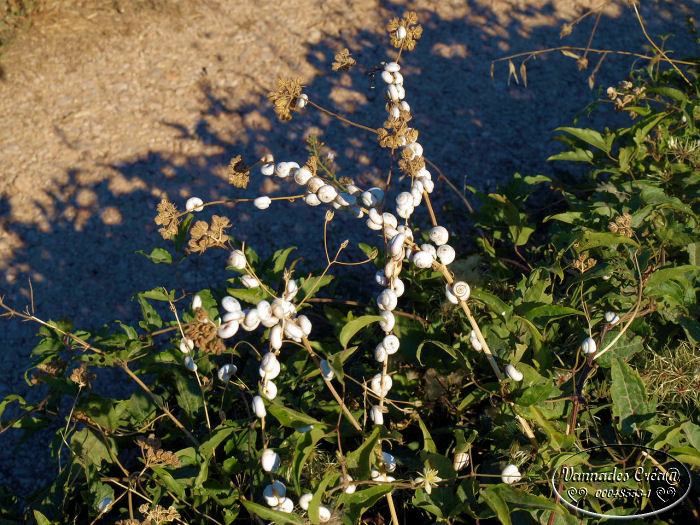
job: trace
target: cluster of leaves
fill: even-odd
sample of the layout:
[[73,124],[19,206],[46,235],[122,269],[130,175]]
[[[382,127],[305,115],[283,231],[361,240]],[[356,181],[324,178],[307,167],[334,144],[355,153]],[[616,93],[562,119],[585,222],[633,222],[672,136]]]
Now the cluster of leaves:
[[[449,267],[472,286],[470,306],[499,364],[514,363],[523,375],[522,381],[497,382],[485,356],[470,345],[470,323],[446,300],[439,272],[406,270],[406,289],[394,332],[400,339],[386,427],[367,424],[368,393],[362,383],[377,370],[369,355],[381,334],[374,308],[332,303],[343,284],[326,271],[302,274],[288,247],[263,261],[247,246],[246,259],[266,285],[280,288],[291,271],[298,277],[306,315],[314,321],[312,352],[328,360],[348,410],[367,430],[360,432],[350,425],[326,386],[307,347],[284,345],[277,396],[269,405],[266,427],[250,413],[250,400],[257,392],[258,366],[268,341],[241,332],[230,349],[196,353],[197,374],[183,367],[179,331],[199,323],[186,298],[162,288],[137,294],[143,318],[136,327],[118,321],[96,333],[75,331],[68,321],[42,325],[27,381],[48,386],[48,397],[34,406],[14,394],[0,403],[0,418],[9,403],[18,403],[22,416],[2,420],[2,429],[23,428],[26,438],[44,427],[55,429],[51,447],[58,474],[51,485],[27,498],[28,516],[41,524],[134,518],[134,508],[148,515],[167,514],[190,523],[241,523],[253,515],[280,524],[320,523],[319,505],[333,506],[333,518],[348,525],[360,522],[364,513],[388,517],[385,496],[392,491],[411,522],[467,522],[494,518],[503,523],[580,523],[553,495],[549,478],[574,450],[609,443],[630,442],[668,452],[696,472],[700,466],[700,434],[696,402],[679,405],[677,399],[645,373],[644,365],[682,345],[685,356],[695,356],[700,341],[698,294],[700,242],[699,81],[689,86],[673,72],[651,68],[631,76],[637,96],[618,109],[635,113],[631,127],[603,131],[561,127],[556,138],[568,149],[550,160],[584,162],[589,169],[585,180],[565,184],[543,176],[515,178],[497,194],[476,193],[482,202],[474,220],[474,253]],[[264,446],[280,451],[283,468],[277,473],[291,494],[314,492],[308,511],[286,514],[258,503],[270,477],[258,467]],[[237,276],[198,293],[209,320],[218,318],[221,297],[231,295],[251,306],[269,297],[266,288],[241,288]],[[194,219],[190,213],[177,226],[172,252],[159,247],[146,256],[156,263],[171,264],[181,258]],[[110,370],[129,378],[135,387],[120,397],[101,395],[92,390]],[[379,442],[398,459],[395,484],[368,482],[372,468],[382,469]],[[516,464],[525,475],[518,485],[501,484],[500,472],[505,464]],[[692,359],[674,363],[689,389],[699,374]],[[12,524],[14,496],[2,491],[0,518]],[[697,509],[687,502],[681,511],[661,516],[665,523],[680,523]],[[231,382],[220,382],[216,370],[231,362],[239,368]],[[598,354],[583,356],[579,344],[588,335],[598,342]],[[355,493],[346,493],[340,480],[347,471],[359,482]],[[380,269],[384,262],[373,246],[360,246]],[[466,469],[456,471],[456,452],[468,453]],[[615,311],[621,320],[612,327],[603,315]],[[527,437],[514,414],[535,430]],[[605,512],[617,506],[612,498],[599,509]],[[617,505],[618,514],[638,510]]]

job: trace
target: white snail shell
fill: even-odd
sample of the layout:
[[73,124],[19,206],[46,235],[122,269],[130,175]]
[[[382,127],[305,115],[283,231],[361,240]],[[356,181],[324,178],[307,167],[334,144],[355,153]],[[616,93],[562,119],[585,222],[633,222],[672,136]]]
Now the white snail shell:
[[412,262],[419,268],[427,268],[431,267],[431,266],[434,261],[434,259],[431,253],[423,250],[420,250],[413,255]]
[[275,165],[272,163],[266,163],[261,166],[261,173],[266,176],[270,176],[274,174],[275,169]]
[[389,453],[383,451],[381,455],[382,461],[384,464],[387,472],[393,472],[396,468],[396,460],[394,456]]
[[305,336],[310,335],[312,328],[312,324],[306,315],[299,315],[296,320],[303,332]]
[[383,216],[375,209],[377,208],[371,207],[368,212],[369,218],[370,219],[374,222],[381,225],[383,224]]
[[192,309],[195,310],[199,308],[202,308],[202,300],[201,298],[198,294],[193,297],[192,305]]
[[461,300],[465,301],[469,298],[470,294],[470,287],[466,282],[462,281],[457,281],[452,284],[451,289],[454,296]]
[[392,258],[403,259],[404,251],[403,245],[405,241],[405,235],[399,233],[392,239],[389,245],[389,252]]
[[400,96],[399,87],[393,84],[389,84],[386,90],[386,95],[388,99],[392,101],[396,101],[400,100]]
[[311,493],[306,493],[301,496],[299,500],[299,504],[302,509],[306,511],[308,511],[309,506],[311,501],[313,498],[313,494]]
[[185,356],[184,361],[185,367],[189,370],[193,372],[196,372],[198,368],[197,365],[192,358],[188,355],[189,356]]
[[297,110],[303,109],[306,105],[308,101],[308,95],[304,94],[301,94],[298,98],[296,102],[295,106]]
[[261,323],[264,327],[269,328],[273,327],[279,323],[280,319],[274,316],[270,316],[270,317],[265,319],[261,319]]
[[409,206],[413,206],[413,196],[408,192],[401,192],[396,198],[396,204],[397,208]]
[[402,280],[397,277],[396,277],[392,280],[391,284],[391,288],[395,293],[397,297],[401,297],[404,293],[405,289],[405,286]]
[[456,251],[449,245],[445,244],[438,247],[437,251],[437,255],[439,259],[442,264],[447,265],[451,264],[454,260],[456,256]]
[[278,360],[273,360],[269,365],[269,370],[265,370],[262,365],[259,368],[259,374],[261,378],[265,381],[269,381],[274,379],[279,376],[281,370],[281,366]]
[[259,318],[262,320],[268,319],[272,317],[271,304],[266,300],[261,300],[256,306],[256,310]]
[[318,176],[314,176],[308,181],[307,186],[308,191],[315,193],[323,186],[325,185],[325,181],[319,177]]
[[430,253],[433,258],[433,259],[437,258],[437,252],[435,246],[429,243],[426,243],[421,245],[421,250]]
[[275,175],[281,178],[286,178],[289,174],[292,166],[287,162],[279,162],[275,167],[275,172],[274,170]]
[[255,199],[254,199],[253,203],[255,207],[261,210],[265,210],[269,207],[271,203],[271,199],[267,196],[262,196]]
[[414,187],[415,188],[412,188],[410,192],[412,196],[413,200],[413,206],[414,208],[418,206],[419,206],[422,201],[423,193],[419,189]]
[[279,366],[278,360],[276,356],[273,352],[267,352],[263,357],[261,361],[260,368],[267,372],[273,371],[278,364]]
[[521,474],[519,471],[517,466],[513,464],[508,464],[502,471],[502,481],[507,484],[512,484],[521,480]]
[[385,274],[384,270],[380,270],[375,273],[375,280],[377,284],[383,287],[386,287],[388,282]]
[[245,275],[241,276],[241,280],[243,285],[247,288],[255,288],[259,286],[259,283],[257,279],[251,275]]
[[186,211],[191,212],[191,211],[200,212],[203,210],[203,199],[196,197],[192,197],[187,200],[186,205]]
[[370,417],[374,424],[383,425],[384,423],[384,419],[383,414],[379,406],[373,404],[370,411]]
[[222,307],[228,312],[234,312],[241,311],[241,306],[238,300],[231,296],[225,296],[221,302]]
[[246,258],[244,253],[240,250],[233,250],[229,256],[228,261],[228,265],[238,270],[243,270],[246,265]]
[[384,228],[384,233],[385,237],[389,240],[391,240],[399,233],[398,230],[385,223],[383,226]]
[[327,507],[323,506],[319,506],[318,511],[319,518],[320,522],[324,523],[329,521],[331,517],[331,512]]
[[398,96],[398,100],[403,100],[405,97],[405,91],[404,87],[400,84],[396,84],[394,85],[396,88]]
[[231,321],[236,321],[240,322],[245,319],[246,313],[241,310],[238,310],[233,312],[226,312],[222,318],[222,324],[227,323]]
[[398,119],[400,116],[400,112],[399,107],[395,106],[393,106],[389,112],[392,118]]
[[317,196],[321,202],[328,203],[334,200],[338,195],[336,190],[333,186],[326,184],[322,185],[317,191]]
[[393,75],[394,80],[394,84],[401,85],[403,84],[403,78],[402,74],[398,72],[394,72]]
[[245,317],[243,321],[244,328],[249,327],[254,327],[248,330],[254,330],[260,324],[260,319],[257,308],[253,308],[245,311]]
[[396,217],[392,214],[388,212],[384,212],[382,215],[383,221],[385,226],[389,226],[393,228],[397,228],[398,224]]
[[321,370],[323,378],[327,381],[331,381],[335,375],[333,370],[330,367],[327,361],[328,360],[323,359],[320,363]]
[[511,379],[518,382],[523,380],[523,374],[515,368],[515,366],[511,364],[508,364],[505,369],[506,375]]
[[288,308],[286,305],[286,300],[277,298],[273,302],[271,306],[271,310],[273,315],[279,318],[284,318],[287,314]]
[[294,502],[290,498],[286,497],[280,501],[278,506],[274,507],[274,509],[285,513],[289,513],[293,512],[294,506]]
[[619,316],[614,312],[606,312],[605,315],[605,320],[612,326],[616,325],[620,320]]
[[344,492],[347,494],[353,494],[356,490],[356,485],[354,484],[348,483],[352,481],[353,481],[353,477],[351,475],[347,474],[347,475],[343,477],[342,476],[340,480],[341,484],[347,484],[346,489],[345,487]]
[[280,324],[276,324],[278,325],[273,326],[270,332],[270,346],[275,350],[279,350],[282,345],[282,328]]
[[302,329],[291,321],[287,321],[284,325],[284,332],[288,337],[293,339],[296,338],[301,339],[304,337],[304,333]]
[[453,461],[453,467],[455,471],[459,471],[465,467],[469,464],[469,455],[464,452],[460,452],[455,454]]
[[288,300],[292,299],[297,293],[299,289],[298,285],[296,281],[291,279],[286,283],[284,297],[287,301]]
[[239,322],[234,320],[223,323],[217,330],[217,335],[222,339],[227,339],[233,337],[237,332],[239,328]]
[[446,228],[442,226],[436,226],[431,229],[429,235],[432,242],[437,246],[441,246],[447,243],[449,239],[449,234]]
[[371,390],[377,395],[381,397],[386,396],[390,390],[392,386],[393,382],[389,375],[385,375],[382,382],[382,374],[380,373],[374,376],[371,382]]
[[389,334],[384,337],[382,343],[386,350],[387,354],[391,355],[395,354],[398,350],[400,346],[400,342],[397,336],[393,334]]
[[403,40],[407,35],[407,31],[405,27],[401,24],[396,31],[396,39],[399,41]]
[[379,224],[375,222],[370,218],[368,218],[366,222],[367,226],[372,230],[377,231],[384,229],[383,228],[382,224]]
[[[397,207],[396,211],[398,216],[404,219],[409,219],[412,214],[414,210],[414,207],[412,203],[409,205],[407,205],[403,207]],[[409,195],[411,195],[410,192]]]
[[181,352],[186,354],[193,350],[195,345],[193,340],[186,338],[182,338],[179,347]]
[[396,62],[389,62],[384,66],[384,70],[392,73],[397,72],[400,70],[400,65]]
[[271,381],[266,381],[262,388],[262,394],[269,400],[273,400],[277,396],[278,390],[276,385]]
[[223,382],[228,382],[231,376],[236,373],[237,369],[235,365],[229,363],[224,365],[218,370],[217,375],[219,379]]
[[421,181],[416,179],[413,183],[411,189],[412,191],[415,190],[419,191],[422,194],[424,190],[424,187],[422,182]]
[[389,279],[396,277],[400,274],[401,268],[401,261],[395,260],[396,259],[391,259],[386,263],[384,273],[388,280]]
[[433,192],[434,186],[434,182],[430,179],[425,178],[421,179],[421,181],[424,186],[425,191],[429,194]]
[[387,288],[380,293],[377,299],[378,306],[380,310],[393,311],[396,307],[398,302],[398,298],[393,290]]
[[400,104],[401,109],[405,111],[410,112],[410,106],[407,102],[403,101]]
[[393,84],[394,82],[394,77],[392,73],[387,71],[383,71],[381,75],[382,78],[385,83],[389,84]]
[[472,329],[469,341],[473,348],[477,351],[482,351],[483,347],[480,341],[479,341],[475,331],[473,330]]
[[413,152],[415,157],[421,157],[423,154],[423,149],[422,145],[418,142],[414,142],[405,147]]
[[588,354],[592,354],[596,352],[597,348],[595,341],[590,337],[588,337],[582,342],[581,347],[583,353]]
[[351,206],[356,204],[357,200],[355,196],[350,194],[346,192],[340,192],[336,198],[337,203],[343,206]]
[[266,486],[263,492],[263,496],[267,504],[271,507],[275,507],[279,505],[280,500],[284,499],[286,494],[286,488],[282,482],[275,480],[270,484]]
[[274,472],[279,468],[280,464],[280,456],[274,450],[270,449],[264,449],[262,453],[261,459],[261,463],[264,471],[269,472]]
[[368,207],[372,207],[378,205],[379,201],[373,193],[368,190],[361,193],[361,199],[363,204]]
[[257,417],[263,419],[266,415],[266,411],[262,397],[256,394],[253,399],[251,405],[253,411]]
[[458,304],[459,300],[457,298],[452,292],[451,288],[449,284],[447,284],[445,294],[446,292],[446,297],[449,302],[453,304]]
[[320,205],[321,201],[320,201],[315,193],[307,193],[304,198],[305,203],[308,205],[312,206],[316,206]]
[[374,354],[375,358],[375,360],[381,363],[385,362],[388,356],[388,352],[387,351],[383,344],[383,343],[380,342],[375,348]]
[[392,312],[388,311],[384,311],[379,314],[384,320],[379,322],[381,328],[386,332],[391,332],[395,324],[395,318]]
[[295,171],[294,178],[295,182],[300,185],[306,185],[313,175],[309,169],[305,166],[304,166]]

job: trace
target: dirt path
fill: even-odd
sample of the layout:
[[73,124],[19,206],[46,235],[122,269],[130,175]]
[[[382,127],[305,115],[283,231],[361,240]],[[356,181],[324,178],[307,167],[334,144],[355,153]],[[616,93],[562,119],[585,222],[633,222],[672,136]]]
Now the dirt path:
[[[177,286],[178,279],[163,265],[154,266],[133,252],[161,244],[152,220],[159,197],[165,194],[182,206],[191,194],[207,199],[234,194],[224,181],[228,160],[240,152],[249,160],[269,150],[280,159],[305,159],[303,137],[317,132],[333,151],[344,175],[357,176],[366,184],[386,169],[387,159],[372,140],[316,114],[280,125],[262,98],[280,75],[300,75],[310,84],[309,95],[336,109],[353,112],[354,119],[378,128],[383,120],[383,104],[362,73],[327,75],[335,51],[348,45],[361,63],[371,67],[386,58],[387,42],[381,31],[387,19],[408,7],[417,10],[426,31],[416,53],[409,55],[405,66],[407,94],[426,153],[456,184],[487,188],[516,172],[552,174],[544,159],[558,148],[547,141],[556,125],[567,125],[591,98],[586,81],[589,72],[578,72],[573,61],[557,54],[528,62],[528,88],[508,82],[507,68],[500,66],[493,81],[489,75],[490,61],[506,54],[558,45],[560,25],[600,0],[473,0],[382,2],[377,0],[257,1],[112,0],[47,0],[34,16],[31,29],[16,40],[3,58],[0,92],[0,292],[14,306],[27,304],[27,278],[32,278],[37,314],[44,318],[71,317],[82,327],[95,327],[113,318],[134,319],[130,294],[158,285]],[[297,241],[301,255],[316,261],[321,254],[319,243],[305,240],[321,236],[322,212],[281,203],[274,214],[243,207],[228,212],[237,225],[233,233],[265,254]],[[35,344],[33,326],[2,322],[0,340],[12,363],[0,370],[0,398],[11,391],[28,392],[22,377],[29,351]],[[630,13],[614,3],[605,10],[594,47],[639,50],[643,40]],[[686,15],[698,2],[644,2],[651,34],[682,33]],[[34,483],[26,460],[45,448],[39,442],[16,453],[0,452],[0,479],[25,492]],[[223,276],[223,253],[187,265],[180,281],[191,291]],[[610,56],[598,76],[604,87],[624,76],[632,61]],[[586,20],[565,42],[585,46],[594,19]],[[260,179],[237,195],[258,195]],[[285,194],[291,189],[270,184],[263,189]]]

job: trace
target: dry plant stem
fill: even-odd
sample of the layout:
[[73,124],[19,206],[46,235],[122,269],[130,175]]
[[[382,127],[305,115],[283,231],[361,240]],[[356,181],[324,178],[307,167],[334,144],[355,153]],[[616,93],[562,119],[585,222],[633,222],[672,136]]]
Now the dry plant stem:
[[399,522],[392,496],[391,492],[389,492],[386,496],[387,501],[392,519],[392,524],[395,525],[399,525]]
[[309,99],[307,103],[320,111],[325,113],[343,122],[348,124],[373,133],[377,135],[377,130],[354,122],[349,120],[342,116],[338,114],[326,109],[310,100]]
[[[616,50],[588,48],[577,46],[560,46],[551,48],[533,51],[519,53],[493,60],[492,64],[498,62],[526,56],[531,56],[549,53],[557,51],[585,51],[587,50],[592,53],[611,53],[635,57],[647,60],[653,60],[654,57],[636,53]],[[672,64],[695,65],[693,62],[666,58],[667,61]]]
[[[324,382],[340,406],[341,409],[355,429],[362,433],[362,428],[349,410],[340,396],[330,381],[329,381],[324,378]],[[307,350],[314,361],[319,370],[321,370],[320,363],[315,353],[311,347],[307,338],[305,336],[302,340],[303,345]]]
[[435,164],[428,159],[424,157],[425,162],[438,172],[439,179],[444,180],[449,187],[459,196],[464,203],[470,213],[473,213],[474,210],[469,202],[466,198],[458,189],[441,171]]
[[[505,378],[496,361],[477,323],[465,301],[459,299],[459,303],[483,348],[483,351],[499,382],[502,382]],[[516,418],[523,429],[525,434],[535,448],[539,447],[532,429],[527,421],[518,414],[515,410],[514,404],[511,401],[509,404]],[[452,277],[446,267],[442,264],[436,263],[437,268],[443,275],[450,286],[453,282]]]
[[429,194],[424,189],[423,193],[423,196],[427,206],[430,216],[432,224],[434,227],[438,226],[438,223],[436,219],[435,215],[429,196]]
[[637,8],[636,2],[632,2],[632,6],[634,10],[642,31],[645,37],[649,42],[664,59],[674,68],[685,81],[688,85],[692,86],[692,84],[679,68],[678,68],[674,62],[681,62],[669,59],[665,52],[657,46],[657,45],[651,38],[648,34],[639,12]]

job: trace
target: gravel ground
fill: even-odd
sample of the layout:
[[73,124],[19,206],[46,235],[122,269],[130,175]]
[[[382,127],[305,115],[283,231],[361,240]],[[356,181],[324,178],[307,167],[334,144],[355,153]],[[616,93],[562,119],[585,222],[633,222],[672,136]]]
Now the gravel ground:
[[[416,51],[404,57],[405,86],[426,155],[460,188],[467,184],[485,190],[517,173],[556,175],[544,159],[559,149],[549,140],[554,127],[568,124],[593,97],[586,81],[598,57],[592,56],[589,71],[578,71],[574,60],[560,54],[542,55],[528,62],[528,87],[508,80],[508,68],[501,62],[490,77],[491,60],[510,54],[559,45],[560,26],[600,0],[451,0],[447,1],[306,0],[178,1],[46,0],[33,18],[32,27],[12,44],[2,59],[0,81],[0,292],[9,304],[22,309],[27,304],[31,277],[37,316],[46,319],[68,316],[81,328],[92,329],[116,318],[133,322],[136,310],[130,298],[135,292],[162,285],[194,291],[224,276],[225,253],[209,254],[186,265],[179,279],[164,265],[154,266],[134,251],[164,245],[152,220],[162,194],[182,206],[189,195],[211,200],[229,196],[286,195],[296,189],[255,178],[245,192],[226,185],[228,159],[240,153],[250,160],[270,150],[280,160],[305,160],[303,137],[318,133],[336,157],[341,172],[368,186],[386,171],[388,160],[372,138],[315,112],[281,125],[263,98],[278,76],[301,75],[311,98],[332,109],[351,113],[353,119],[376,128],[384,121],[383,101],[364,72],[329,73],[334,53],[347,45],[361,64],[371,67],[387,57],[388,41],[381,29],[387,20],[409,8],[417,10],[425,31]],[[323,258],[321,236],[324,212],[297,204],[275,203],[266,213],[245,205],[225,211],[235,225],[232,233],[265,255],[293,243],[312,266]],[[0,399],[13,391],[36,400],[41,393],[28,388],[22,378],[37,327],[12,320],[1,325],[0,342],[5,349],[5,364],[0,370]],[[23,494],[38,484],[34,465],[49,460],[45,441],[38,438],[14,450],[18,437],[7,431],[0,439],[0,482]],[[650,35],[678,33],[677,56],[697,54],[685,28],[687,15],[698,9],[697,0],[642,2]],[[592,44],[594,48],[639,51],[645,40],[629,10],[616,2],[607,6]],[[596,86],[606,87],[623,78],[634,62],[628,57],[609,55],[597,75]],[[582,22],[563,43],[585,47],[595,16]],[[338,242],[361,232],[340,221],[331,230]],[[579,123],[593,128],[598,121]]]

